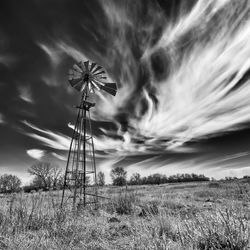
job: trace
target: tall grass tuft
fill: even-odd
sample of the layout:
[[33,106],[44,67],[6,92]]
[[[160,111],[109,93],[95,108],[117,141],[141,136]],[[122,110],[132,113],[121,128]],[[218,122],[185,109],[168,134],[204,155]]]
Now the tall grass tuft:
[[245,220],[241,213],[235,208],[230,207],[223,210],[218,210],[213,213],[203,213],[196,216],[191,220],[185,222],[184,230],[181,232],[182,240],[183,244],[187,244],[191,245],[197,249],[203,250],[210,249],[227,249],[242,250],[247,249],[249,242],[249,237],[250,229],[249,222]]
[[123,192],[125,193],[120,193],[118,196],[114,197],[111,203],[113,212],[116,212],[117,214],[124,215],[131,215],[134,211],[134,205],[138,200],[134,192]]

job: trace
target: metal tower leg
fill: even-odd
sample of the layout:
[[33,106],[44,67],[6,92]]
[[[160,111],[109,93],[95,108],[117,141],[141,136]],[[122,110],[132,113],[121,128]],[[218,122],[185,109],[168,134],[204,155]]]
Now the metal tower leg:
[[95,188],[94,186],[95,192],[96,197],[95,195],[96,207],[95,207],[97,210],[98,202],[98,191],[97,178],[96,169],[95,156],[95,152],[94,145],[93,136],[91,122],[90,112],[88,112],[89,119],[90,133],[91,138],[92,150],[92,156],[91,156],[93,159],[93,164],[94,178],[94,182]]
[[73,132],[73,134],[71,140],[70,147],[67,160],[66,168],[64,178],[63,189],[61,203],[61,207],[63,206],[63,202],[65,197],[65,191],[67,187],[67,174],[69,170],[70,160],[70,158],[72,150],[74,139],[76,135],[77,127],[77,126],[79,122],[80,113],[80,109],[79,108],[78,113],[75,125]]
[[[93,138],[90,115],[90,108],[94,106],[94,104],[87,101],[88,95],[84,94],[81,100],[80,106],[78,106],[78,114],[76,122],[74,129],[69,151],[65,174],[64,179],[63,191],[62,195],[61,206],[63,206],[65,202],[69,200],[69,198],[73,198],[73,210],[76,210],[77,207],[85,206],[89,204],[95,204],[97,208],[98,197],[97,188],[96,173],[96,169],[94,149]],[[66,196],[66,191],[69,188],[71,195]],[[90,177],[92,177],[91,183],[88,183]]]

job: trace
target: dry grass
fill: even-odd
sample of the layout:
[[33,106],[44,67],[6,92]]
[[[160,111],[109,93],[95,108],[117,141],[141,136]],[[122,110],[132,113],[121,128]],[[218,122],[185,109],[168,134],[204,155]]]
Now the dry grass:
[[250,219],[250,204],[249,195],[250,187],[249,183],[231,182],[215,184],[200,183],[153,186],[141,186],[130,188],[126,190],[118,188],[102,188],[101,193],[111,197],[111,200],[103,201],[97,211],[87,209],[75,214],[67,208],[61,210],[59,206],[60,193],[41,193],[10,195],[1,197],[0,214],[0,249],[84,249],[88,250],[115,249],[163,249],[179,250],[186,249],[229,249],[240,250],[249,249]]

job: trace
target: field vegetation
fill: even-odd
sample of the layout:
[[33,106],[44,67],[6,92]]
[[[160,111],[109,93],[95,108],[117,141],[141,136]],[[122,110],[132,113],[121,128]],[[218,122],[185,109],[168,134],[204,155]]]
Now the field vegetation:
[[231,249],[240,250],[249,249],[250,245],[249,239],[250,227],[250,183],[249,179],[215,182],[200,182],[153,185],[137,185],[125,187],[103,186],[99,193],[112,199],[101,199],[97,211],[90,207],[73,212],[70,206],[66,206],[61,209],[60,204],[61,191],[8,194],[1,195],[0,214],[0,249],[84,249],[88,250],[137,249],[168,249],[172,250],[179,249]]

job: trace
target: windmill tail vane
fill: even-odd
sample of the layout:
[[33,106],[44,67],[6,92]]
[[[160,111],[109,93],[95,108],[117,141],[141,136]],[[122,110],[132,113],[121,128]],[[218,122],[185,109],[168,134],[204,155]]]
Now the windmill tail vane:
[[75,107],[78,109],[78,113],[73,133],[69,150],[65,173],[62,197],[61,202],[61,206],[69,202],[73,205],[73,209],[84,207],[89,204],[94,204],[97,206],[99,197],[97,187],[95,153],[92,130],[90,113],[90,109],[96,105],[88,101],[87,100],[89,94],[98,91],[102,91],[108,94],[115,96],[117,91],[117,87],[116,83],[108,82],[105,70],[94,62],[86,61],[74,64],[72,69],[70,69],[68,78],[70,85],[82,94],[80,105]]

